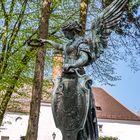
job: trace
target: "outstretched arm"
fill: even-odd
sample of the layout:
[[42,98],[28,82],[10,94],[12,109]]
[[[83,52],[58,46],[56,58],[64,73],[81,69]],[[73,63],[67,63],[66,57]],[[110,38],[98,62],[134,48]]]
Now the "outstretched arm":
[[54,48],[59,50],[63,50],[63,46],[62,45],[51,40],[40,39],[41,42],[44,43],[49,43],[49,44],[53,46],[51,47],[55,47]]

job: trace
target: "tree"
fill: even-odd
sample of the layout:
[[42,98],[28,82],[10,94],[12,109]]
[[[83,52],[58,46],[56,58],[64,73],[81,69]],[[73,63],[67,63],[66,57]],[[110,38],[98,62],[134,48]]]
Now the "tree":
[[[43,76],[44,70],[44,63],[46,50],[45,48],[45,44],[38,49],[37,58],[36,56],[36,61],[35,74],[33,83],[32,96],[30,112],[29,122],[26,138],[24,139],[29,140],[35,140],[37,139],[38,125],[39,115],[40,111],[40,107],[42,91]],[[48,34],[48,23],[50,16],[50,10],[51,0],[44,0],[43,4],[41,20],[40,29],[40,38],[45,39],[47,38]]]
[[[45,60],[46,50],[45,45],[42,45],[42,46],[38,48],[36,58],[36,64],[34,77],[32,93],[32,97],[30,107],[30,114],[29,119],[28,128],[25,140],[37,140],[38,128],[39,116],[40,110],[40,106],[42,94],[42,88],[43,82],[44,68]],[[40,38],[45,39],[47,39],[48,34],[48,30],[49,22],[50,12],[51,0],[44,0],[42,6],[42,14],[40,24],[39,34]]]
[[[22,23],[23,19],[24,19],[25,13],[27,6],[28,0],[24,0],[23,2],[16,2],[15,0],[9,1],[3,1],[1,0],[1,6],[2,10],[0,16],[2,16],[1,23],[3,23],[2,20],[4,21],[3,28],[1,28],[1,32],[0,36],[1,40],[1,44],[2,50],[1,48],[0,63],[0,89],[5,91],[5,93],[1,102],[0,109],[0,125],[1,125],[5,111],[12,94],[21,74],[25,68],[26,65],[30,58],[31,52],[36,49],[32,48],[26,51],[23,51],[23,48],[29,38],[30,38],[37,33],[36,31],[33,33],[29,32],[27,36],[21,33],[22,26],[25,26],[22,30],[29,30],[27,29],[31,27],[26,26],[26,24],[26,22]],[[7,11],[6,7],[8,3],[10,6],[8,10]],[[28,16],[26,16],[27,18],[28,20]],[[16,52],[21,51],[18,53]],[[19,7],[16,6],[19,5]],[[14,63],[18,62],[17,63],[17,64]],[[24,56],[22,55],[25,54]]]
[[[132,68],[133,71],[136,71],[140,69],[140,66],[138,61],[139,49],[139,36],[138,38],[140,28],[138,26],[140,21],[139,18],[138,8],[140,5],[135,2],[130,1],[127,7],[126,6],[126,11],[123,16],[122,21],[116,29],[111,35],[108,42],[108,47],[98,60],[87,69],[87,70],[92,77],[93,77],[94,81],[93,80],[94,83],[99,82],[97,83],[105,84],[114,85],[113,82],[117,80],[120,80],[121,78],[117,73],[116,75],[115,68],[116,70],[115,63],[118,61],[124,61],[129,63],[129,67]],[[100,2],[98,0],[98,5],[96,0],[93,5],[90,4],[89,7],[90,11],[87,12],[89,12],[88,15],[90,15],[90,19],[88,19],[88,23],[92,21],[91,19],[101,11],[102,11],[102,7],[103,8],[110,4],[112,1],[108,0],[104,0]],[[128,19],[128,12],[131,13],[136,20],[137,26],[132,22],[131,23]],[[136,7],[134,8],[136,12],[134,13],[132,9],[134,9],[132,7]],[[131,3],[131,2],[135,4],[132,6]],[[137,7],[135,6],[134,6],[136,3]],[[86,29],[89,30],[89,29],[90,28]]]
[[99,140],[120,140],[116,137],[111,137],[103,136],[105,137],[100,137]]
[[[15,0],[9,1],[11,0],[5,0],[3,1],[1,0],[1,6],[2,10],[0,12],[0,17],[1,17],[0,21],[1,25],[0,32],[0,38],[2,39],[0,43],[1,48],[0,51],[1,51],[0,56],[0,90],[3,91],[3,96],[1,96],[0,115],[0,122],[2,122],[5,111],[14,91],[18,88],[24,85],[24,83],[29,84],[31,84],[33,72],[35,55],[36,53],[36,47],[30,48],[27,46],[28,39],[29,41],[32,37],[37,38],[38,36],[39,19],[40,13],[40,2],[35,0],[36,1],[30,1],[26,0],[22,1]],[[60,30],[61,26],[65,21],[69,21],[70,19],[75,17],[76,14],[76,17],[78,12],[71,4],[71,6],[67,5],[67,1],[60,9],[61,1],[62,0],[58,1],[53,1],[53,3],[51,9],[52,12],[51,17],[51,24],[49,27],[49,38],[58,41],[62,43],[63,39],[59,39],[61,34],[57,32]],[[46,58],[48,62],[49,64],[50,62],[49,54]],[[69,6],[69,7],[70,12],[65,9]],[[61,11],[65,12],[67,14],[66,15],[61,13]],[[9,7],[6,6],[9,5]],[[57,18],[58,20],[55,19]]]

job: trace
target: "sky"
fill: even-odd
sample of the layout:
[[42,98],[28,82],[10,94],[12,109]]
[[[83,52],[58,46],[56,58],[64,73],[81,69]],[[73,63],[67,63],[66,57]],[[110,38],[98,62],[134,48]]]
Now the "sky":
[[[111,86],[107,85],[106,86],[100,85],[94,85],[101,87],[111,95],[122,104],[130,110],[134,112],[136,112],[140,111],[140,71],[136,72],[135,73],[131,71],[130,67],[127,66],[128,64],[124,62],[120,62],[120,60],[117,65],[117,71],[114,72],[117,72],[120,77],[121,75],[121,80],[112,83],[116,85],[115,86]],[[140,6],[137,14],[140,15]],[[99,5],[98,3],[97,5]],[[90,20],[90,18],[88,19]],[[92,21],[88,21],[90,22]],[[139,61],[140,63],[140,60]]]
[[[121,63],[120,60],[117,64],[117,70],[116,72],[121,76],[121,80],[115,82],[115,86],[103,86],[101,87],[105,90],[117,100],[126,107],[130,110],[136,113],[139,112],[140,112],[140,71],[135,72],[135,73],[131,71],[130,67],[128,67],[128,64],[122,61]],[[138,13],[140,16],[140,6],[139,9]],[[139,59],[138,62],[140,62],[140,58],[137,59]]]
[[102,88],[106,91],[122,104],[130,110],[134,112],[136,112],[140,111],[140,71],[135,72],[135,73],[131,71],[130,67],[128,67],[126,63],[122,62],[118,62],[117,73],[122,77],[121,80],[115,82],[115,86],[102,86]]

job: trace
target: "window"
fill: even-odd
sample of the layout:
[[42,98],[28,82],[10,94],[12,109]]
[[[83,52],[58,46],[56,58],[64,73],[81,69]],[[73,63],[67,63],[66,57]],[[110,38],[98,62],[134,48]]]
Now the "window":
[[99,132],[103,132],[103,125],[98,124],[100,125],[98,125],[99,129]]
[[22,118],[21,117],[17,117],[15,120],[17,123],[18,120],[22,120]]
[[56,133],[54,131],[52,135],[53,140],[55,140],[56,136]]
[[99,106],[96,106],[96,110],[102,111],[101,110],[103,109]]
[[1,140],[9,140],[9,136],[1,136]]
[[25,136],[21,136],[20,139],[21,140],[25,140]]

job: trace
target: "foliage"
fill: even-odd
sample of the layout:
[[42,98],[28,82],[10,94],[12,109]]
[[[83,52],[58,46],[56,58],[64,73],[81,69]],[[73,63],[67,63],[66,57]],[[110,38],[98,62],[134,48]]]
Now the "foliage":
[[[37,37],[37,31],[39,27],[40,9],[40,1],[28,1],[22,19],[19,20],[19,16],[22,12],[23,6],[22,8],[23,3],[22,1],[12,0],[14,1],[5,0],[3,5],[10,5],[6,7],[5,6],[6,12],[9,16],[7,17],[3,9],[0,13],[1,20],[0,21],[1,25],[0,32],[0,37],[1,39],[0,44],[1,48],[0,65],[2,65],[0,68],[0,73],[1,80],[0,89],[2,90],[6,89],[8,85],[12,83],[11,77],[15,71],[15,70],[25,68],[21,75],[21,77],[17,85],[19,85],[26,82],[27,77],[33,77],[34,61],[34,52],[27,55],[32,57],[26,68],[22,65],[21,61],[24,56],[29,48],[26,43],[28,39],[32,36],[35,38]],[[124,20],[123,25],[119,25],[122,27],[121,31],[115,31],[118,32],[124,31],[121,38],[113,34],[111,37],[109,44],[109,49],[105,52],[108,52],[102,56],[104,58],[99,59],[96,63],[91,66],[92,73],[90,73],[93,77],[94,81],[96,80],[99,82],[106,84],[110,84],[114,81],[121,78],[115,73],[115,65],[114,67],[115,61],[124,60],[124,61],[129,60],[131,66],[135,71],[139,70],[139,67],[137,63],[137,55],[139,55],[139,38],[138,40],[139,32],[139,15],[138,11],[139,7],[139,3],[132,1],[129,12],[135,15],[134,19],[138,22],[129,22],[127,17]],[[65,24],[70,21],[79,20],[80,10],[80,3],[77,1],[66,1],[60,0],[56,1],[54,0],[52,6],[52,11],[50,19],[49,34],[49,39],[56,41],[61,43],[65,41],[62,34],[61,30],[61,26]],[[87,25],[90,23],[99,12],[101,8],[99,2],[91,0],[89,4],[88,17],[91,18],[86,20],[88,20]],[[52,60],[46,55],[46,59],[51,61],[46,61],[48,67]],[[116,49],[121,48],[122,45],[125,49]],[[50,68],[46,70],[50,72]],[[86,28],[89,29],[90,25]],[[88,33],[86,33],[88,38]],[[130,46],[134,46],[133,48]],[[3,47],[6,46],[6,48]]]
[[[121,75],[120,77],[116,72],[116,65],[117,61],[122,61],[126,62],[127,61],[129,66],[134,72],[139,70],[140,68],[139,60],[138,60],[140,53],[140,47],[139,41],[140,43],[139,35],[140,23],[140,17],[139,19],[140,14],[138,11],[139,7],[140,9],[140,4],[133,0],[134,1],[130,1],[129,5],[126,9],[125,15],[122,19],[122,21],[118,27],[116,27],[116,31],[112,33],[112,34],[109,39],[108,47],[102,55],[95,63],[88,67],[87,68],[87,73],[94,79],[93,81],[98,83],[105,84],[114,85],[113,82],[121,79]],[[57,32],[49,39],[52,39],[60,43],[64,41],[63,38],[60,28],[64,23],[66,24],[67,22],[75,20],[79,20],[79,14],[80,16],[79,9],[80,3],[76,1],[60,1],[62,2],[55,12],[53,13],[57,14],[61,14],[59,17],[57,24]],[[91,0],[88,4],[87,24],[86,29],[86,38],[91,37],[90,30],[91,23],[94,19],[101,11],[104,3],[102,2],[108,2],[109,5],[112,1],[110,0],[106,0],[102,1],[98,0]],[[72,17],[69,20],[65,21],[67,14],[63,14],[69,12],[68,14],[69,16],[71,13]],[[77,8],[77,11],[73,11],[73,6]],[[52,19],[51,16],[50,19]],[[85,0],[81,1],[82,2]]]
[[[35,8],[39,7],[37,3],[30,2],[30,5],[27,0],[21,1],[14,0],[10,1],[9,0],[5,0],[4,2],[3,0],[3,10],[1,10],[0,15],[1,16],[0,23],[1,23],[0,34],[1,39],[0,44],[1,48],[0,63],[0,81],[1,79],[0,85],[0,89],[2,90],[7,88],[13,81],[11,77],[12,77],[17,70],[21,70],[21,69],[26,71],[31,70],[29,66],[25,68],[24,64],[21,62],[25,55],[26,55],[31,58],[33,58],[33,52],[29,52],[28,49],[27,42],[30,37],[37,34],[37,31],[39,19],[39,9],[40,8],[36,9],[37,15],[34,11],[33,7]],[[22,82],[22,78],[20,82],[21,84]],[[31,25],[33,22],[34,26]]]
[[[122,61],[127,62],[128,65],[131,70],[135,72],[139,70],[140,70],[139,55],[140,57],[140,37],[139,39],[140,31],[140,14],[139,10],[140,6],[140,3],[133,1],[134,2],[130,2],[128,6],[126,7],[124,15],[118,27],[115,28],[115,32],[112,33],[109,39],[108,46],[108,47],[102,55],[95,63],[88,67],[87,72],[92,76],[94,80],[93,81],[98,83],[105,84],[114,85],[113,82],[121,79],[121,75],[120,77],[116,72],[117,67],[116,66],[117,61]],[[105,7],[111,3],[113,1],[109,0],[105,0],[101,2],[102,1],[95,0],[94,5],[90,3],[89,10],[89,16],[88,23],[90,23],[91,23],[94,18],[99,14],[103,7]],[[87,28],[87,35],[90,36],[89,30],[90,24],[89,24]]]
[[[32,1],[25,0],[24,2],[16,0],[9,1],[11,0],[4,0],[3,3],[2,9],[0,12],[0,40],[0,49],[1,53],[0,54],[0,90],[5,90],[13,81],[11,77],[12,77],[17,70],[22,70],[20,77],[18,81],[17,86],[19,86],[25,83],[31,81],[26,79],[30,78],[33,77],[35,54],[36,51],[29,51],[29,46],[27,46],[27,41],[31,38],[37,38],[38,36],[38,28],[39,28],[41,1],[40,3],[38,0]],[[78,8],[78,3],[75,2],[75,7],[72,6],[74,5],[68,5],[71,3],[66,1],[64,2],[60,0],[56,1],[54,0],[51,8],[52,14],[51,12],[49,31],[49,38],[55,41],[62,43],[63,39],[61,31],[61,25],[62,25],[67,21],[68,23],[72,17],[72,21],[76,16],[77,18],[79,13]],[[52,54],[52,50],[48,49],[46,57],[46,67],[47,71],[51,72],[50,71],[47,67],[50,67],[51,60]],[[22,64],[22,60],[26,54],[29,58],[28,63],[25,67],[23,63]],[[46,76],[51,75],[46,72],[45,73]],[[76,7],[77,9],[74,8]],[[65,9],[68,8],[67,10]]]
[[[22,1],[16,0],[1,0],[0,7],[1,5],[0,18],[0,91],[4,91],[1,101],[0,110],[0,124],[3,117],[5,110],[13,92],[18,88],[23,87],[24,83],[28,84],[32,84],[33,77],[36,49],[38,48],[28,47],[27,43],[29,39],[38,37],[38,33],[41,9],[41,2],[37,0],[32,1],[26,0]],[[63,39],[62,34],[60,30],[61,25],[78,15],[78,10],[74,8],[79,6],[75,1],[75,7],[66,1],[64,2],[60,0],[54,0],[51,9],[51,14],[49,32],[49,38],[55,41],[62,43]],[[50,64],[52,60],[52,50],[48,48],[47,51],[45,69],[47,69],[45,73],[45,78],[51,77],[49,71],[50,73]],[[70,10],[66,10],[67,7]]]
[[120,140],[116,137],[111,137],[103,136],[105,137],[100,137],[99,140]]

